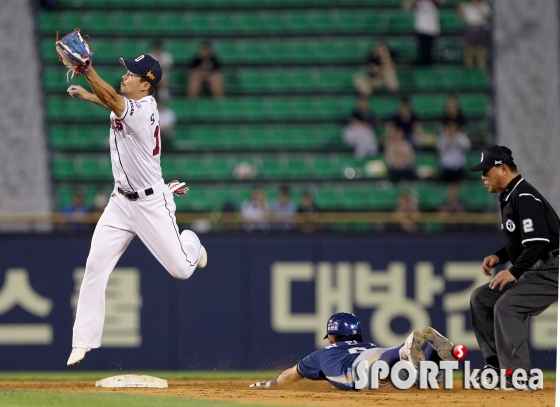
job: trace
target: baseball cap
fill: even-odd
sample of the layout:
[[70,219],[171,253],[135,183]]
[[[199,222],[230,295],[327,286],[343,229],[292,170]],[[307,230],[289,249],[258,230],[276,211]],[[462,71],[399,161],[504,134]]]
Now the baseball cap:
[[470,170],[474,172],[481,171],[485,171],[495,166],[499,166],[504,164],[509,165],[515,165],[514,160],[512,156],[512,151],[508,148],[504,146],[494,145],[483,150],[481,157],[481,162],[477,165],[470,168]]
[[120,57],[120,63],[124,65],[129,71],[135,74],[139,75],[148,81],[152,86],[156,87],[161,79],[162,75],[162,70],[159,62],[149,55],[141,55],[133,61],[127,60]]

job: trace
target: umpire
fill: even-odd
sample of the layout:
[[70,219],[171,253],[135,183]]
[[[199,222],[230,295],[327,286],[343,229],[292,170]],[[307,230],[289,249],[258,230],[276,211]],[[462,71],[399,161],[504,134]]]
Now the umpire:
[[479,345],[486,362],[485,368],[525,369],[528,375],[531,367],[528,343],[528,317],[540,314],[558,299],[559,243],[560,221],[555,211],[542,195],[519,174],[510,149],[504,146],[495,145],[484,150],[479,164],[471,168],[472,172],[482,171],[482,180],[490,193],[500,193],[499,198],[502,218],[501,227],[506,245],[483,260],[482,271],[485,275],[491,276],[493,267],[511,260],[512,266],[497,273],[488,285],[484,285],[474,290],[470,303],[473,328]]

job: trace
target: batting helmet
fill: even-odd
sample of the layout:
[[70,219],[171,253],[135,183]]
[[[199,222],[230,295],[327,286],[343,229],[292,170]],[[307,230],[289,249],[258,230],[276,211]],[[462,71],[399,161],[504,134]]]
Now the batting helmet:
[[361,324],[358,318],[353,314],[345,312],[341,312],[333,315],[329,318],[327,325],[327,333],[324,338],[325,340],[329,334],[344,336],[349,336],[356,335],[363,336],[362,331]]

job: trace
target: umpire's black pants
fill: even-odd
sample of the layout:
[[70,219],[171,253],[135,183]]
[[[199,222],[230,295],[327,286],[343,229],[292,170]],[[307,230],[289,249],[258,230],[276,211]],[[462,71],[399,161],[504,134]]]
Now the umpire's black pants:
[[490,289],[488,283],[476,289],[471,296],[470,304],[473,329],[484,358],[487,359],[492,356],[497,356],[500,364],[500,368],[521,368],[529,372],[531,367],[528,342],[529,316],[539,315],[558,299],[558,256],[554,259],[542,262],[525,272],[516,283],[506,285],[501,292],[498,288]]

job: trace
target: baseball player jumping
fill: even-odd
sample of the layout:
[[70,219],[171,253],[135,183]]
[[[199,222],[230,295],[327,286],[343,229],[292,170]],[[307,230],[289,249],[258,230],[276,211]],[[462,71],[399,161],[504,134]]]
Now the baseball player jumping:
[[[249,387],[267,389],[292,384],[304,378],[315,380],[327,380],[333,387],[343,390],[350,390],[355,389],[356,367],[362,360],[368,360],[370,365],[379,360],[383,360],[391,367],[399,361],[404,360],[411,362],[417,370],[420,361],[429,360],[437,363],[442,360],[452,361],[456,360],[453,355],[453,344],[433,328],[427,326],[422,332],[418,331],[412,332],[401,346],[390,348],[381,348],[372,343],[363,342],[361,323],[354,314],[342,312],[332,315],[329,319],[327,325],[327,333],[324,339],[328,339],[329,345],[312,353],[290,368],[286,370],[273,380],[253,383]],[[443,374],[438,374],[436,378],[438,382],[442,382]]]
[[67,89],[70,96],[99,105],[110,111],[110,150],[115,187],[108,204],[95,228],[79,296],[73,333],[73,349],[67,362],[69,366],[80,362],[89,350],[100,347],[105,315],[105,291],[109,277],[117,262],[133,238],[137,235],[157,259],[173,277],[181,280],[188,279],[197,267],[204,268],[207,263],[207,252],[194,232],[186,230],[180,234],[176,223],[173,193],[178,195],[185,194],[188,190],[183,183],[175,182],[166,185],[162,179],[159,116],[153,93],[162,76],[162,70],[158,61],[148,55],[141,55],[133,61],[119,59],[128,71],[122,76],[119,94],[99,76],[91,64],[91,55],[78,30],[57,41],[56,49],[63,63],[74,73],[85,76],[93,92],[89,92],[80,86],[72,85]]

